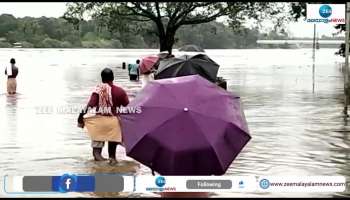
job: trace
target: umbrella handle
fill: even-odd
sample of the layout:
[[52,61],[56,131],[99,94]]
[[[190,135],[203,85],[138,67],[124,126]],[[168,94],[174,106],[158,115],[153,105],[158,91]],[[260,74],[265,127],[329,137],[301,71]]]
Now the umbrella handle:
[[150,168],[152,172],[152,175],[155,176],[155,173],[153,167],[153,163],[151,161],[150,166]]

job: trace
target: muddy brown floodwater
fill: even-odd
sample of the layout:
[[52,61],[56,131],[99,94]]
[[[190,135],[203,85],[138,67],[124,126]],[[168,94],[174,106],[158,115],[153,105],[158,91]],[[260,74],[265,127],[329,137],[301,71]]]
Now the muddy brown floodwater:
[[[343,80],[340,63],[344,60],[334,55],[335,49],[320,49],[316,53],[315,92],[312,91],[312,49],[259,49],[257,50],[207,50],[208,55],[220,65],[219,75],[227,79],[228,90],[241,96],[252,139],[233,163],[226,174],[231,175],[298,175],[302,176],[315,175],[340,175],[350,179],[350,128],[348,122],[342,117],[343,101]],[[150,170],[125,156],[124,147],[118,147],[118,156],[121,161],[119,165],[112,167],[105,163],[97,163],[92,160],[90,142],[84,131],[76,127],[77,114],[69,110],[70,107],[85,104],[94,85],[100,81],[100,72],[105,66],[114,69],[116,78],[115,83],[125,88],[132,99],[141,87],[141,83],[128,81],[127,72],[121,68],[121,63],[134,61],[141,56],[157,52],[157,50],[117,50],[95,49],[0,49],[0,72],[12,57],[16,57],[19,69],[18,84],[18,94],[14,96],[6,96],[6,79],[4,75],[0,80],[0,185],[3,185],[3,175],[61,175],[65,173],[111,173],[150,174]],[[255,197],[329,197],[350,196],[349,188],[347,192],[337,193],[215,193],[212,196]],[[66,196],[158,196],[151,193],[146,194],[134,193],[71,193]],[[1,188],[0,196],[6,195]],[[106,148],[102,153],[107,156]],[[35,195],[40,197],[49,195]]]

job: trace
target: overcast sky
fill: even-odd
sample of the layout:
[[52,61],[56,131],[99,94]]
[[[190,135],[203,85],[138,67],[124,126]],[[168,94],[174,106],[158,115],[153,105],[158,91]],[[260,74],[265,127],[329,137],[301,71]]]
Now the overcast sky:
[[[36,3],[32,2],[28,3],[22,2],[10,3],[6,3],[0,2],[0,15],[5,13],[14,15],[16,17],[26,17],[24,16],[39,17],[43,16],[50,17],[58,17],[62,16],[66,8],[66,3],[62,2],[57,3],[55,2],[44,2]],[[313,37],[313,24],[302,22],[296,23],[290,23],[288,27],[290,34],[297,37]],[[330,36],[336,31],[332,25],[326,24],[317,24],[317,31],[319,36],[325,35]]]

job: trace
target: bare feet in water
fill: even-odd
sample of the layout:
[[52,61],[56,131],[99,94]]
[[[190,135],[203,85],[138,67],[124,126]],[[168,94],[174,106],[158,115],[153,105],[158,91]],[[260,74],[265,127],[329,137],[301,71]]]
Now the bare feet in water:
[[103,161],[108,160],[102,156],[102,148],[93,148],[93,156],[95,161]]
[[100,155],[101,156],[95,156],[94,159],[96,161],[106,161],[107,159]]
[[115,165],[119,162],[115,159],[111,158],[109,160],[109,164],[111,165]]

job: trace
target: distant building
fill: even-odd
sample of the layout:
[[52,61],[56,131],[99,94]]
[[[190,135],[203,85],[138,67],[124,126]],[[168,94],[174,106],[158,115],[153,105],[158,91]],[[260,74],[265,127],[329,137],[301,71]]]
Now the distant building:
[[13,42],[14,48],[22,48],[22,43],[18,42],[14,43]]

